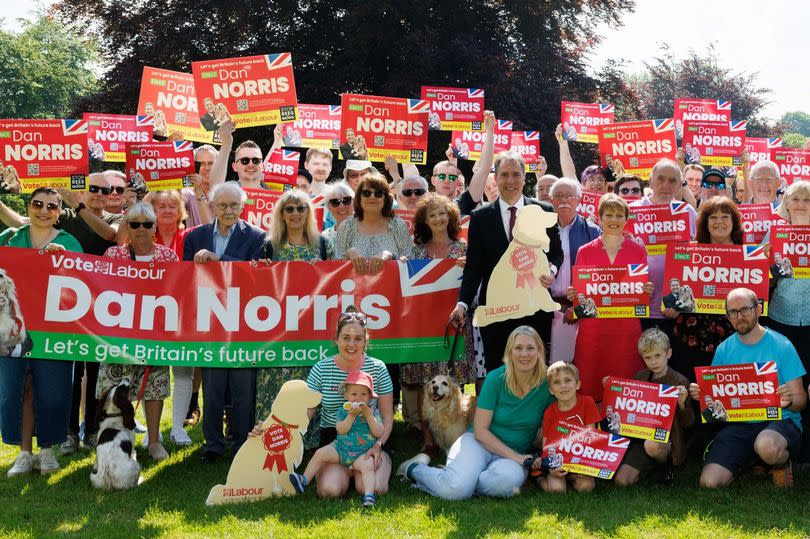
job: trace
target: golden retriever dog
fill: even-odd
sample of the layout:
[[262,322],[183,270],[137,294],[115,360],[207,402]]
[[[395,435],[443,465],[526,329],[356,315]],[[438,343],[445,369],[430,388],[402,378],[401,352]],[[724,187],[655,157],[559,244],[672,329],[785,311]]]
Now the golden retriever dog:
[[449,375],[437,375],[424,386],[422,409],[423,420],[427,423],[438,446],[446,453],[452,445],[468,428],[472,423],[476,407],[476,397],[462,393],[459,385]]
[[261,425],[264,432],[262,436],[249,436],[236,455],[231,465],[225,485],[217,485],[212,488],[206,501],[206,505],[262,500],[274,496],[290,496],[296,494],[288,475],[302,462],[304,451],[303,436],[308,426],[308,409],[317,407],[321,401],[321,394],[311,390],[303,380],[292,380],[283,384],[271,408],[271,414]]
[[214,117],[216,124],[221,126],[224,122],[231,119],[228,111],[226,106],[222,102],[215,105],[214,113]]

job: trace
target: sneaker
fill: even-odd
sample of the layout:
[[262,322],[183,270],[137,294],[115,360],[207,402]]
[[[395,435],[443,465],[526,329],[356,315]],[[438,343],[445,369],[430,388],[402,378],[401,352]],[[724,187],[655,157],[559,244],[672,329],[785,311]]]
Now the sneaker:
[[295,491],[299,494],[303,493],[307,485],[307,479],[305,475],[292,472],[289,475],[289,479]]
[[74,453],[79,450],[79,437],[74,434],[68,434],[66,441],[60,446],[60,453],[63,455],[70,455]]
[[186,431],[182,429],[172,429],[170,436],[172,443],[179,447],[186,447],[192,445],[193,441],[186,432]]
[[169,454],[160,442],[149,446],[148,448],[148,452],[151,457],[153,461],[158,462],[168,458]]
[[785,466],[781,467],[775,467],[771,469],[771,475],[774,486],[778,488],[789,488],[794,487],[792,463],[789,459]]
[[374,495],[372,494],[365,494],[362,499],[362,503],[363,507],[368,509],[372,509],[375,507],[376,503],[376,499]]
[[39,470],[42,475],[47,475],[55,472],[59,470],[60,466],[54,455],[53,448],[42,448],[39,453],[38,458]]
[[18,454],[13,465],[7,472],[7,476],[9,478],[30,473],[33,471],[34,458],[30,451],[21,450]]
[[401,463],[397,470],[396,475],[404,481],[411,481],[412,479],[410,475],[411,467],[417,464],[429,465],[430,457],[424,453],[420,453],[415,456]]
[[[145,432],[141,444],[143,448],[147,448],[148,450],[149,444],[149,439],[148,432]],[[158,442],[162,444],[164,440],[162,432],[159,432],[159,438]]]

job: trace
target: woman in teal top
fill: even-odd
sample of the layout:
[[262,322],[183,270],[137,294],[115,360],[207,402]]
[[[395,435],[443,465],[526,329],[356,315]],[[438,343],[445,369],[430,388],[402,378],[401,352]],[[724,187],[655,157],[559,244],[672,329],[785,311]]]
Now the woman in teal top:
[[523,463],[532,458],[531,451],[532,443],[541,425],[544,412],[554,399],[548,390],[543,343],[537,332],[529,326],[520,326],[509,335],[504,356],[504,366],[490,372],[485,379],[478,401],[472,430],[462,435],[449,450],[445,469],[428,467],[429,457],[422,453],[404,462],[396,474],[413,481],[416,487],[442,499],[466,499],[477,493],[490,496],[509,497],[517,494],[526,479],[528,471]]
[[[0,302],[14,304],[19,325],[12,342],[0,342],[0,426],[3,442],[10,445],[20,445],[20,451],[13,466],[6,474],[10,477],[29,473],[34,469],[35,458],[32,454],[32,441],[35,433],[40,450],[38,467],[43,476],[59,469],[52,446],[66,440],[70,409],[73,366],[73,361],[32,359],[23,356],[33,347],[30,335],[25,331],[24,314],[25,306],[19,306],[7,287],[0,297]],[[17,229],[8,229],[0,234],[0,246],[34,248],[43,253],[62,251],[83,252],[74,236],[53,227],[59,216],[61,197],[53,188],[38,188],[32,194],[28,209],[29,223]],[[17,289],[26,283],[17,282]],[[3,279],[10,280],[3,272]]]

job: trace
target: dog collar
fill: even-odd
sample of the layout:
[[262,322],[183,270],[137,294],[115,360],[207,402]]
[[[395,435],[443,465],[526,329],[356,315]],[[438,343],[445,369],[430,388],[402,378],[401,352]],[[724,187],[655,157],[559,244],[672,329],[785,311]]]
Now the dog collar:
[[274,415],[271,415],[271,419],[272,419],[279,424],[285,427],[292,429],[299,429],[298,425],[294,425],[289,423],[287,423],[281,420]]

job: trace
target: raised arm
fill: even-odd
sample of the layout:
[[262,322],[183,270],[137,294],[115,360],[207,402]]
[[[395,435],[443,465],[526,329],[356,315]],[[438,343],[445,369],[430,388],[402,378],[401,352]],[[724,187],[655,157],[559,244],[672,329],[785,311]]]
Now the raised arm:
[[494,156],[494,140],[495,116],[492,111],[484,110],[484,128],[485,134],[484,141],[477,169],[474,173],[468,188],[469,193],[474,202],[477,203],[481,201],[483,197],[486,181],[492,167]]
[[218,154],[210,172],[210,185],[212,188],[216,185],[224,183],[227,175],[227,167],[229,158],[233,145],[233,133],[236,127],[232,120],[228,119],[222,124],[218,130],[218,134],[222,143]]
[[19,228],[28,222],[28,219],[18,214],[17,212],[6,205],[0,199],[0,219],[7,227],[14,228]]
[[563,138],[562,131],[562,125],[559,123],[555,130],[555,138],[558,140],[560,155],[559,154],[562,176],[573,179],[577,179],[575,167],[571,156],[568,141]]

